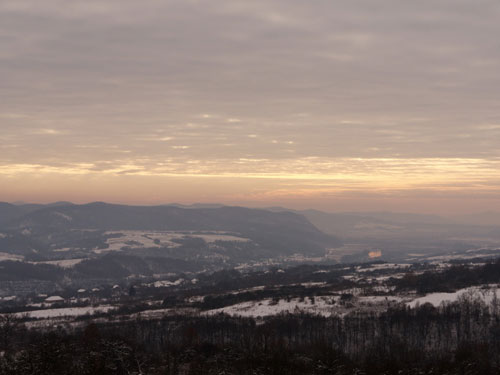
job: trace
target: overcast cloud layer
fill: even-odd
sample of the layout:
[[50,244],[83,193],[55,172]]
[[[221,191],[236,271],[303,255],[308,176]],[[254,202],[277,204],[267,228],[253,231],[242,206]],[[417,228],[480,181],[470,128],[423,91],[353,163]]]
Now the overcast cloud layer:
[[[111,199],[113,187],[124,177],[141,185],[118,199],[131,202],[152,202],[209,200],[266,202],[309,197],[311,206],[326,199],[331,210],[348,194],[350,203],[369,194],[375,203],[379,191],[408,197],[403,209],[412,209],[420,197],[451,195],[471,210],[500,205],[500,3],[495,0],[427,0],[417,1],[383,0],[308,1],[296,0],[251,1],[223,0],[153,0],[45,1],[3,0],[0,4],[0,181],[5,199]],[[196,178],[210,179],[211,195],[201,195],[190,189]],[[19,184],[36,182],[46,187],[41,195],[30,189],[19,190]],[[167,186],[176,188],[143,200],[140,195]]]

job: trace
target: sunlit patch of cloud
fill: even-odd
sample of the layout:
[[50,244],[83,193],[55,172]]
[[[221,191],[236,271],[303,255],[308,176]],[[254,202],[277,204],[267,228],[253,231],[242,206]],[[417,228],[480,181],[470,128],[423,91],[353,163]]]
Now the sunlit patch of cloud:
[[341,119],[340,124],[349,125],[361,125],[366,124],[366,122],[361,120],[349,120],[345,119],[347,120],[342,120]]
[[95,144],[78,144],[73,146],[76,148],[87,149],[100,149],[102,146]]
[[478,129],[483,130],[500,130],[500,124],[485,124],[487,125],[482,125],[478,126]]
[[11,119],[23,119],[30,118],[31,116],[27,114],[21,113],[16,113],[10,112],[12,113],[0,113],[0,118]]
[[33,134],[46,135],[60,135],[65,133],[65,132],[55,129],[48,128],[44,128],[42,129],[38,129],[34,131],[33,130]]
[[202,124],[194,123],[188,122],[190,123],[186,123],[185,127],[191,129],[205,129],[210,128],[210,125],[206,124]]
[[160,162],[150,158],[109,161],[94,163],[28,164],[9,164],[4,163],[0,165],[0,176],[45,175],[51,174],[68,175],[104,174],[108,177],[117,175],[170,177],[213,178],[256,180],[269,180],[282,185],[287,181],[293,182],[287,188],[290,194],[296,191],[301,185],[304,194],[314,194],[331,191],[413,191],[411,190],[461,192],[465,194],[479,191],[495,193],[500,187],[498,172],[500,168],[500,160],[468,159],[402,159],[380,158],[369,159],[355,158],[323,158],[319,157],[297,158],[278,160],[254,157],[243,157],[236,159],[209,160],[186,158],[173,158]]
[[174,149],[178,149],[183,150],[191,148],[191,146],[185,145],[176,145],[171,147]]

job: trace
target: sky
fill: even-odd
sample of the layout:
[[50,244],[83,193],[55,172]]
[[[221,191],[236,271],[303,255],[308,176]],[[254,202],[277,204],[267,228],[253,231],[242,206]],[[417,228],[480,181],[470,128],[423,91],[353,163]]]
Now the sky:
[[331,211],[383,210],[448,214],[500,210],[500,3],[496,0],[313,0],[84,0],[0,0],[0,201],[46,202],[68,200],[78,203],[96,201],[135,204],[212,202],[260,207],[281,205],[293,208],[316,208]]

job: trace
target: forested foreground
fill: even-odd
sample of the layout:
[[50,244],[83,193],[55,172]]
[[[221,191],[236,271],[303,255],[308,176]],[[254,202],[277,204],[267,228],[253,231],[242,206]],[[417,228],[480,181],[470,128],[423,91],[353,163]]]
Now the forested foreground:
[[232,318],[224,315],[210,317],[192,316],[172,316],[159,320],[136,320],[132,322],[92,323],[79,328],[55,328],[51,330],[27,329],[24,325],[4,319],[1,327],[0,374],[326,374],[500,374],[500,316],[497,310],[497,300],[488,306],[479,302],[465,299],[459,302],[435,308],[428,304],[415,309],[402,307],[379,314],[351,314],[342,318],[328,318],[306,315],[282,315],[261,321],[248,318]]

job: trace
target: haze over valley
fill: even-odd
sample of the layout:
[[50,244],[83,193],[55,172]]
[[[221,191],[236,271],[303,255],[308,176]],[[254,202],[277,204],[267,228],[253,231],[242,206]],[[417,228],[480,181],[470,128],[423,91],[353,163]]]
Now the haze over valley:
[[[500,225],[488,222],[481,225],[466,224],[463,218],[444,218],[439,216],[383,212],[351,213],[331,213],[314,210],[297,211],[280,208],[256,209],[218,205],[192,205],[134,206],[116,205],[99,202],[80,205],[64,202],[52,204],[1,204],[0,233],[1,262],[3,271],[0,293],[4,296],[32,293],[35,285],[39,293],[52,293],[59,289],[120,283],[128,284],[160,281],[175,274],[218,271],[224,269],[255,270],[273,266],[285,266],[301,264],[329,264],[380,261],[409,263],[492,258],[500,254]],[[485,214],[485,220],[494,216]]]

